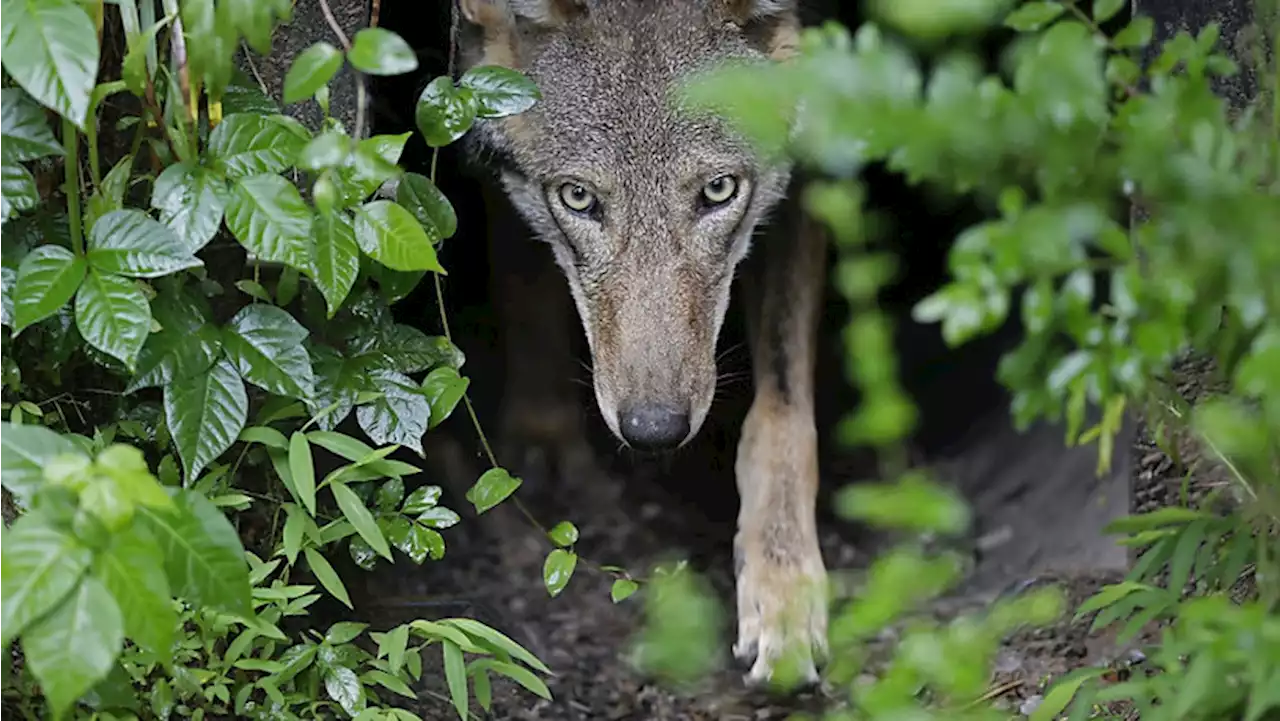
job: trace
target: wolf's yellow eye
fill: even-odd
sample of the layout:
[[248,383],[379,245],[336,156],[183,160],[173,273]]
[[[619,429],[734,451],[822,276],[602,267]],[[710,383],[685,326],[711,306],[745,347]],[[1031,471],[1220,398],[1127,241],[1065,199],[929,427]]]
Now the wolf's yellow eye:
[[702,193],[705,203],[712,206],[721,205],[729,201],[736,195],[738,188],[738,181],[732,175],[723,175],[709,181],[703,188]]
[[590,212],[597,204],[596,196],[584,187],[573,183],[566,183],[559,188],[560,199],[566,207],[575,212],[582,213]]

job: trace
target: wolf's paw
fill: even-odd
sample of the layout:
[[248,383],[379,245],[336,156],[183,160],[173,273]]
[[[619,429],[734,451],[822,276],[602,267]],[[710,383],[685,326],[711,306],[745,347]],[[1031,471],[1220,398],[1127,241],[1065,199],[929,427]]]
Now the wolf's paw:
[[761,554],[747,554],[737,576],[738,618],[738,638],[733,648],[734,656],[744,665],[751,664],[745,679],[746,685],[759,688],[776,682],[788,685],[814,686],[819,682],[818,669],[826,661],[828,612],[826,594],[826,576],[820,557],[803,564],[780,564],[771,562]]

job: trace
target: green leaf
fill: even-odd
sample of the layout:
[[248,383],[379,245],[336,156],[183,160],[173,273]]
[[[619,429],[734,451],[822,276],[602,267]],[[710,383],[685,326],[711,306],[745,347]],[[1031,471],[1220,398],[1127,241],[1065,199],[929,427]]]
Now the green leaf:
[[0,480],[5,488],[25,505],[44,483],[44,467],[60,455],[85,456],[84,452],[71,440],[45,427],[36,425],[16,425],[5,422],[0,424]]
[[417,56],[411,47],[398,34],[382,28],[364,28],[355,34],[347,58],[354,68],[371,75],[398,75],[411,72],[418,68]]
[[372,681],[402,696],[412,699],[417,699],[417,694],[404,681],[397,677],[377,669],[366,672],[363,677],[366,682]]
[[84,216],[84,227],[91,232],[98,221],[112,211],[124,209],[124,195],[129,188],[134,161],[134,155],[125,155],[108,173],[87,200]]
[[448,76],[441,76],[430,82],[418,98],[415,111],[415,121],[429,147],[442,147],[459,139],[471,128],[478,114],[477,102],[469,89],[458,90]]
[[297,555],[301,552],[303,539],[308,526],[309,519],[299,507],[292,503],[284,505],[287,515],[286,521],[282,534],[282,543],[286,558],[291,567],[296,561]]
[[1076,611],[1076,617],[1079,618],[1091,612],[1113,605],[1123,598],[1133,593],[1141,591],[1146,592],[1159,590],[1146,584],[1125,581],[1120,583],[1105,586],[1097,593],[1083,602]]
[[1103,23],[1115,16],[1125,6],[1126,0],[1096,0],[1092,5],[1093,19],[1098,23]]
[[567,585],[573,574],[577,561],[577,557],[575,553],[558,548],[551,551],[544,562],[543,575],[544,584],[550,596],[554,597],[560,594]]
[[[24,515],[18,518],[4,533],[4,542],[0,549],[0,589],[2,618],[0,630],[5,648],[32,623],[59,605],[75,587],[92,561],[93,553],[73,536],[50,526],[39,516]],[[13,426],[4,428],[5,454],[8,454],[8,435]]]
[[415,173],[406,173],[398,185],[396,201],[413,215],[431,237],[437,238],[436,242],[453,237],[457,229],[457,216],[452,204],[439,188],[426,176]]
[[162,550],[165,560],[165,571],[174,594],[196,605],[247,616],[251,613],[249,571],[237,532],[220,510],[202,495],[194,491],[180,490],[174,494],[174,508],[170,512],[140,505],[138,513]]
[[327,317],[332,318],[348,295],[358,275],[360,266],[360,250],[355,237],[354,224],[345,212],[320,213],[315,224],[316,241],[313,280],[325,299],[328,310]]
[[500,118],[523,113],[533,106],[542,96],[531,79],[519,72],[502,66],[487,65],[474,67],[465,72],[459,80],[459,85],[472,91],[477,107],[477,116],[483,118]]
[[264,304],[255,304],[242,308],[223,331],[223,344],[228,356],[244,379],[272,393],[305,400],[313,396],[314,384],[311,360],[303,344],[308,334],[307,330],[282,309]]
[[194,253],[208,244],[219,230],[231,194],[226,181],[209,169],[189,161],[169,165],[155,180],[150,203],[152,207],[160,211],[159,220],[182,240],[188,251]]
[[335,665],[326,667],[323,675],[324,684],[327,695],[339,704],[349,716],[356,716],[364,707],[366,702],[363,686],[355,672],[344,666]]
[[322,134],[311,140],[300,152],[298,160],[298,166],[303,169],[315,171],[337,166],[343,163],[354,149],[355,144],[349,136],[338,130],[333,130]]
[[65,152],[51,130],[45,111],[29,95],[19,88],[3,88],[0,92],[0,123],[2,138],[0,145],[0,157],[6,165],[33,160],[48,156],[61,155]]
[[474,664],[475,668],[483,668],[507,677],[515,681],[532,693],[547,700],[551,700],[551,693],[544,682],[527,669],[514,664],[496,659],[481,658]]
[[162,553],[154,538],[142,526],[134,526],[114,535],[111,545],[97,556],[94,562],[94,573],[115,599],[122,613],[124,630],[129,639],[165,662],[170,661],[175,633],[179,623],[173,604]]
[[1086,681],[1099,676],[1108,671],[1105,667],[1074,670],[1056,681],[1046,694],[1040,704],[1030,716],[1030,721],[1053,721],[1065,710],[1080,688]]
[[170,434],[183,462],[184,474],[188,484],[194,482],[201,470],[217,458],[232,445],[247,421],[248,400],[242,380],[230,360],[222,359],[205,373],[175,379],[164,389],[164,406]]
[[355,227],[356,239],[362,249],[371,257],[390,269],[402,271],[432,271],[443,274],[444,270],[437,260],[433,239],[406,209],[391,200],[378,200],[366,204],[357,211]]
[[484,710],[489,711],[492,701],[492,692],[491,681],[486,670],[481,669],[473,669],[472,676],[473,692],[477,702]]
[[544,674],[551,674],[550,669],[535,656],[511,639],[500,632],[474,619],[460,618],[442,619],[441,623],[456,627],[474,638],[480,639],[492,647],[505,653]]
[[387,656],[389,670],[393,674],[398,674],[404,662],[409,634],[409,628],[408,624],[401,624],[383,635],[379,641],[378,657]]
[[149,335],[139,355],[134,378],[126,389],[127,394],[142,388],[166,385],[174,380],[207,372],[221,353],[221,336],[218,328],[210,322],[211,314],[206,300],[190,288],[180,287],[162,290],[153,307],[154,319],[162,329]]
[[619,603],[633,595],[639,588],[639,584],[633,580],[622,578],[614,581],[611,587],[610,595],[613,603]]
[[421,389],[431,406],[431,416],[428,429],[436,427],[450,415],[464,396],[469,386],[469,379],[462,378],[454,368],[445,366],[436,368],[424,378]]
[[122,362],[131,373],[135,370],[137,357],[150,332],[152,324],[151,309],[146,297],[135,282],[115,275],[105,274],[91,268],[75,297],[75,320],[77,329],[88,344]]
[[1044,1],[1042,2],[1025,2],[1007,16],[1004,23],[1008,27],[1020,32],[1029,32],[1037,30],[1047,25],[1062,15],[1066,9],[1060,2],[1052,1]]
[[38,682],[55,718],[59,718],[83,695],[108,676],[123,646],[124,636],[123,622],[118,604],[101,582],[91,576],[84,578],[76,589],[65,601],[27,631],[22,646],[27,665]]
[[426,510],[417,517],[416,521],[420,523],[435,529],[446,529],[455,525],[461,520],[457,513],[447,508],[438,506]]
[[0,197],[3,201],[0,210],[0,220],[7,220],[16,213],[31,210],[39,204],[40,200],[34,177],[21,165],[5,163],[0,169],[3,173],[0,189]]
[[86,127],[88,107],[99,66],[99,46],[94,23],[81,5],[71,0],[4,0],[0,18],[0,54],[4,59],[4,68],[15,81],[37,101],[61,114],[82,130]]
[[861,520],[880,527],[952,534],[963,532],[970,525],[970,513],[965,501],[949,488],[933,482],[920,473],[909,472],[894,483],[862,483],[849,485],[839,491],[836,498],[836,506],[839,513],[847,518]]
[[460,718],[466,720],[468,716],[468,698],[467,679],[465,662],[462,651],[456,643],[442,638],[441,643],[446,680],[452,702]]
[[389,547],[372,514],[361,500],[358,495],[343,482],[332,482],[331,487],[335,500],[343,514],[365,541],[380,555],[389,560],[393,560]]
[[214,167],[222,171],[228,179],[235,180],[249,176],[279,173],[289,168],[310,138],[304,127],[284,116],[267,116],[249,113],[238,113],[225,116],[209,136],[207,151],[214,161]]
[[1150,43],[1154,32],[1154,22],[1152,18],[1144,15],[1136,17],[1111,40],[1116,48],[1135,48],[1144,47]]
[[382,396],[372,402],[357,409],[357,418],[360,426],[373,442],[379,445],[391,443],[408,447],[421,454],[421,440],[427,429],[432,410],[426,399],[418,393],[412,379],[401,374],[385,370],[376,370],[371,373],[371,379]]
[[402,511],[405,515],[416,516],[435,506],[441,497],[442,490],[439,486],[427,485],[414,490],[403,502]]
[[368,624],[355,622],[339,622],[332,625],[326,633],[324,638],[325,642],[332,645],[336,645],[348,643],[353,640],[368,628]]
[[385,356],[387,363],[394,369],[405,374],[416,373],[440,366],[447,366],[456,370],[461,366],[462,352],[444,336],[429,336],[417,329],[403,324],[394,324],[372,341],[373,349]]
[[281,175],[265,174],[243,178],[234,185],[226,211],[226,225],[240,243],[261,261],[285,264],[309,275],[313,272],[314,241],[312,237],[314,217],[311,210],[302,199],[296,187]]
[[351,609],[354,609],[347,592],[339,577],[327,560],[316,550],[310,547],[302,549],[309,566],[322,586],[335,598]]
[[84,279],[87,271],[87,263],[63,247],[51,245],[42,245],[26,255],[19,266],[17,281],[13,292],[14,334],[20,333],[24,329],[54,314],[74,296]]
[[289,466],[295,490],[299,500],[313,517],[316,515],[316,485],[314,465],[310,447],[306,435],[298,431],[294,431],[290,439],[288,451],[289,457]]
[[400,504],[404,497],[404,484],[402,479],[392,478],[379,486],[375,496],[375,505],[380,511],[393,512]]
[[340,50],[328,42],[320,41],[310,46],[296,57],[285,76],[283,90],[283,99],[285,104],[291,104],[311,97],[322,87],[328,84],[342,66],[344,57]]
[[89,235],[86,258],[91,267],[101,272],[140,278],[155,278],[189,268],[199,267],[204,264],[193,255],[184,242],[167,227],[137,209],[111,211],[97,220]]
[[557,546],[564,547],[572,546],[579,539],[579,532],[577,528],[573,523],[567,521],[563,521],[558,523],[548,532],[548,536]]
[[479,515],[499,504],[517,490],[521,484],[521,479],[512,476],[503,468],[492,468],[483,474],[473,486],[466,492],[466,499],[473,503]]

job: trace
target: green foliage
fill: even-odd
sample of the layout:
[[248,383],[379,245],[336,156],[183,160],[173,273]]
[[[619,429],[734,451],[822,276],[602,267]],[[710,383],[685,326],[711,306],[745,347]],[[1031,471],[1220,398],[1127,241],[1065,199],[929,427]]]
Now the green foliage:
[[[272,30],[292,14],[288,0],[164,2],[165,17],[127,1],[117,6],[128,48],[119,80],[98,85],[99,43],[91,6],[69,0],[4,0],[3,68],[16,85],[3,88],[4,246],[5,404],[12,422],[1,424],[3,486],[24,513],[3,535],[3,643],[19,642],[25,662],[4,693],[28,715],[53,718],[178,717],[415,719],[391,698],[417,698],[424,651],[444,653],[449,705],[466,719],[472,699],[487,709],[495,674],[547,699],[546,666],[511,639],[471,619],[418,620],[377,634],[351,621],[320,630],[285,631],[325,594],[356,608],[330,557],[344,551],[364,570],[381,561],[420,564],[445,557],[447,530],[461,521],[432,484],[406,488],[421,469],[389,456],[402,446],[421,452],[422,435],[452,415],[469,388],[462,354],[450,341],[392,321],[389,306],[428,274],[444,274],[435,249],[457,231],[457,214],[432,177],[405,173],[397,164],[409,134],[357,139],[327,112],[328,85],[345,63],[361,73],[394,75],[417,69],[417,58],[403,39],[386,29],[362,29],[345,50],[321,41],[297,56],[285,80],[284,104],[316,100],[327,113],[321,128],[305,128],[234,71],[233,54],[243,41],[258,54],[269,51]],[[514,115],[538,100],[531,82],[511,70],[479,68],[461,81],[473,118]],[[98,142],[100,100],[120,91],[135,94],[143,113],[116,126],[135,137],[130,154],[106,159]],[[508,499],[520,482],[495,464],[472,494],[479,511]],[[59,162],[66,178],[58,191],[41,196],[36,181]],[[563,523],[553,538],[570,560],[577,529]],[[417,117],[439,125],[446,109],[425,102]],[[368,442],[335,429],[353,413]],[[573,561],[556,563],[559,592],[572,574]],[[372,196],[387,182],[399,182],[395,198]],[[470,129],[453,122],[451,142]]]
[[[840,430],[845,441],[886,447],[892,483],[848,489],[840,509],[873,524],[917,532],[954,533],[967,524],[967,510],[916,473],[901,473],[899,440],[914,426],[914,410],[897,384],[890,322],[877,306],[877,293],[894,275],[897,259],[875,245],[879,219],[865,217],[857,174],[868,163],[882,163],[911,182],[985,208],[991,218],[961,231],[949,255],[950,281],[914,308],[915,321],[939,325],[945,341],[955,346],[994,331],[1018,313],[1025,332],[1021,344],[1003,357],[998,376],[1014,395],[1012,414],[1021,427],[1043,418],[1065,423],[1068,445],[1099,442],[1099,472],[1106,471],[1124,412],[1163,395],[1173,363],[1192,351],[1211,356],[1226,386],[1220,396],[1189,409],[1147,415],[1153,426],[1195,430],[1207,450],[1230,471],[1231,483],[1191,509],[1170,509],[1122,520],[1114,530],[1142,553],[1127,581],[1106,589],[1078,611],[1095,614],[1095,628],[1120,623],[1120,637],[1131,639],[1152,622],[1164,624],[1163,641],[1148,653],[1153,671],[1106,687],[1092,670],[1067,676],[1048,692],[1035,718],[1094,718],[1101,702],[1126,701],[1148,719],[1266,718],[1278,704],[1275,612],[1280,599],[1276,536],[1280,531],[1280,379],[1277,369],[1280,257],[1274,251],[1274,229],[1280,226],[1280,129],[1277,124],[1275,39],[1280,26],[1273,2],[1258,3],[1253,71],[1264,86],[1257,103],[1237,113],[1211,90],[1214,79],[1237,72],[1236,63],[1218,52],[1218,26],[1180,33],[1139,63],[1155,29],[1151,18],[1137,17],[1110,37],[1098,27],[1123,9],[1119,0],[1093,2],[1091,14],[1069,0],[1018,3],[876,4],[876,20],[852,34],[834,22],[804,32],[799,56],[790,62],[728,67],[690,83],[683,98],[691,109],[721,112],[764,152],[781,152],[822,177],[804,192],[807,208],[827,225],[841,253],[834,280],[854,311],[846,333],[849,377],[864,399]],[[956,561],[923,553],[911,544],[876,560],[861,591],[832,619],[830,679],[844,685],[868,668],[867,641],[893,621],[908,625],[890,660],[852,693],[853,707],[830,718],[1001,718],[980,699],[998,640],[1018,624],[1053,621],[1060,600],[1028,596],[943,626],[913,617],[914,610],[956,580]],[[941,38],[980,30],[1000,20],[1018,33],[997,74],[984,73],[980,59],[959,48],[925,59],[879,30],[889,25],[925,49]],[[1130,225],[1130,204],[1141,211]]]

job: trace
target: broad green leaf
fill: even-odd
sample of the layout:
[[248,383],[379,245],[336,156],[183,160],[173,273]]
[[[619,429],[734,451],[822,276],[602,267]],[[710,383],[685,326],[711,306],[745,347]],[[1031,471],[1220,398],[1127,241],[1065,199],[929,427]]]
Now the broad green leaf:
[[[92,561],[93,553],[73,536],[51,526],[40,516],[20,516],[6,531],[0,553],[0,587],[2,618],[0,630],[5,648],[33,622],[57,606],[75,587]],[[4,428],[5,454],[8,454],[8,435],[13,426]]]
[[431,405],[431,416],[428,429],[435,427],[449,417],[468,389],[470,380],[466,378],[462,378],[454,368],[444,366],[433,369],[424,379],[420,390]]
[[0,92],[0,122],[2,126],[2,141],[0,145],[0,156],[5,164],[23,162],[53,155],[61,155],[65,152],[51,130],[46,112],[29,95],[19,88],[3,88]]
[[302,148],[310,138],[304,128],[284,116],[267,116],[249,113],[238,113],[225,116],[210,135],[207,150],[216,166],[232,181],[249,176],[279,173],[290,167]]
[[353,640],[368,628],[368,624],[364,623],[350,622],[339,622],[332,625],[326,633],[324,637],[325,642],[334,645],[348,643]]
[[503,468],[492,468],[483,474],[466,494],[466,499],[473,503],[479,515],[499,504],[517,490],[521,484],[521,479],[512,476]]
[[312,273],[314,260],[313,213],[300,196],[296,187],[281,175],[263,174],[244,178],[234,184],[226,211],[226,225],[238,241],[261,261],[285,264],[309,275]]
[[404,497],[404,481],[398,478],[393,478],[386,481],[379,486],[375,496],[375,506],[381,511],[392,512],[400,505]]
[[444,538],[436,531],[402,517],[396,517],[388,524],[386,535],[391,543],[406,555],[416,564],[420,565],[429,557],[435,560],[443,559],[445,552]]
[[610,593],[613,603],[619,603],[633,595],[639,588],[638,583],[633,580],[624,578],[622,579],[616,579],[612,584]]
[[64,116],[82,130],[86,127],[88,107],[99,66],[99,46],[95,26],[83,6],[71,0],[4,0],[0,17],[0,50],[5,70],[34,99]]
[[299,496],[299,500],[314,518],[316,511],[316,485],[314,465],[310,447],[306,436],[301,432],[295,430],[290,439],[288,448],[289,458],[289,466],[294,489]]
[[1105,667],[1078,669],[1055,681],[1039,705],[1030,715],[1030,721],[1051,721],[1057,718],[1063,712],[1084,683],[1107,672]]
[[361,202],[391,178],[399,175],[401,171],[397,164],[404,147],[411,134],[408,132],[396,135],[376,135],[365,139],[356,144],[355,150],[347,159],[342,169],[342,178],[344,185],[344,197],[348,205]]
[[86,257],[91,267],[102,272],[138,278],[153,278],[204,265],[180,238],[167,227],[138,210],[128,209],[109,212],[95,223],[89,235]]
[[347,592],[339,577],[327,560],[315,549],[309,547],[302,549],[309,566],[319,582],[331,595],[349,608],[354,609]]
[[380,28],[364,28],[355,34],[347,59],[356,69],[371,75],[398,75],[411,72],[417,69],[418,61],[414,50],[396,33]]
[[287,105],[309,98],[329,82],[342,66],[344,57],[342,51],[328,42],[320,41],[310,46],[296,57],[285,76],[283,88],[283,100]]
[[420,95],[415,108],[415,121],[429,147],[441,147],[452,143],[463,136],[472,126],[478,114],[477,102],[469,89],[458,90],[449,76],[441,76],[430,82]]
[[470,90],[476,102],[478,118],[500,118],[523,113],[533,106],[541,97],[536,85],[528,77],[517,71],[505,67],[493,65],[472,67],[463,74],[459,81],[459,85]]
[[1067,10],[1062,3],[1052,0],[1045,1],[1024,2],[1006,17],[1004,24],[1008,27],[1021,32],[1030,32],[1040,29],[1058,18]]
[[80,287],[86,275],[88,263],[63,247],[51,245],[42,245],[26,255],[19,266],[16,285],[13,291],[14,333],[19,333],[24,329],[54,314],[69,301]]
[[94,562],[94,575],[100,580],[115,599],[122,613],[124,630],[128,638],[164,661],[169,660],[178,622],[164,568],[164,559],[159,546],[147,530],[140,526],[135,526],[114,535],[110,546],[98,554]]
[[365,541],[380,555],[389,560],[393,560],[389,547],[371,512],[360,499],[344,482],[332,482],[331,487],[334,498],[343,514]]
[[300,152],[297,163],[300,168],[307,170],[317,171],[337,166],[343,163],[354,149],[355,145],[352,139],[343,132],[334,130],[322,134],[312,139]]
[[573,545],[579,539],[579,532],[577,528],[573,523],[567,521],[563,521],[556,524],[548,533],[548,537],[559,547],[568,547]]
[[1095,22],[1103,23],[1115,16],[1126,4],[1126,0],[1098,0],[1093,3],[1092,11]]
[[122,616],[116,601],[102,583],[92,576],[87,576],[64,602],[31,627],[23,637],[22,649],[28,667],[38,682],[55,718],[59,718],[83,695],[108,676],[123,646],[124,632]]
[[37,425],[0,423],[0,478],[4,487],[25,505],[43,483],[45,466],[56,457],[63,455],[85,455],[74,442],[50,429]]
[[324,684],[327,695],[339,704],[348,715],[354,717],[364,708],[366,702],[364,688],[355,672],[345,666],[333,665],[325,669],[323,676]]
[[412,699],[416,699],[417,695],[411,687],[399,678],[386,672],[376,669],[365,673],[361,678],[367,682],[372,681],[402,696]]
[[418,488],[409,494],[402,506],[402,511],[405,515],[416,516],[437,505],[443,491],[439,486],[427,485]]
[[219,509],[198,492],[180,489],[174,494],[175,508],[171,511],[164,511],[145,506],[138,507],[138,514],[163,551],[167,576],[174,595],[194,604],[244,616],[251,616],[249,571],[238,533]]
[[392,371],[374,370],[371,377],[382,396],[368,404],[360,406],[357,410],[357,418],[360,426],[373,442],[379,445],[394,444],[405,446],[421,454],[421,440],[427,429],[431,413],[430,406],[424,397],[419,394],[411,378]]
[[416,519],[417,522],[432,528],[440,530],[449,528],[457,524],[461,520],[457,513],[445,507],[437,506],[428,509],[419,515]]
[[577,557],[575,553],[558,548],[551,551],[545,559],[543,571],[544,584],[550,596],[554,597],[560,594],[567,585],[576,567]]
[[221,334],[211,321],[212,315],[207,302],[198,292],[187,286],[171,285],[160,292],[153,307],[154,320],[160,325],[160,330],[149,335],[139,355],[134,378],[126,389],[126,394],[149,386],[163,386],[175,379],[206,373],[221,353]]
[[439,188],[428,177],[415,173],[406,173],[401,179],[397,189],[397,202],[411,212],[431,237],[442,240],[452,237],[457,231],[457,216],[452,204]]
[[355,237],[360,246],[368,255],[388,268],[401,271],[432,271],[443,274],[444,270],[437,260],[433,239],[407,210],[393,201],[379,200],[365,204],[356,212]]
[[1141,15],[1136,17],[1111,40],[1116,48],[1133,48],[1144,47],[1150,43],[1154,32],[1154,21],[1150,16]]
[[301,552],[303,539],[307,528],[308,516],[294,504],[290,503],[284,505],[287,515],[282,535],[282,544],[288,564],[293,565],[296,561],[297,555]]
[[120,361],[131,372],[135,371],[137,357],[151,330],[152,318],[150,304],[140,288],[134,281],[114,275],[103,273],[90,268],[75,297],[75,320],[77,329],[88,344]]
[[0,198],[2,202],[0,209],[0,221],[7,220],[17,213],[34,209],[39,203],[40,199],[34,178],[26,168],[17,164],[4,163],[0,170],[3,174],[0,178]]
[[255,304],[242,308],[223,331],[223,344],[228,356],[244,379],[272,393],[293,398],[306,399],[312,396],[314,388],[311,360],[303,344],[309,332],[283,309],[263,304]]
[[175,379],[164,389],[164,406],[170,434],[182,460],[187,484],[193,483],[205,467],[216,459],[232,445],[247,421],[248,400],[243,381],[230,361],[222,358],[205,373]]
[[377,337],[371,349],[385,356],[387,362],[393,369],[405,374],[416,373],[440,366],[446,366],[457,370],[461,365],[461,351],[444,336],[429,336],[416,328],[402,324],[394,324]]
[[193,254],[210,242],[220,228],[231,193],[225,180],[209,169],[187,161],[169,166],[156,178],[150,202],[152,207],[160,211],[160,222],[173,231]]
[[341,212],[320,213],[315,222],[315,251],[313,280],[325,299],[328,310],[327,317],[332,318],[348,295],[358,275],[360,266],[360,249],[355,238],[355,231],[350,216]]
[[460,718],[466,720],[468,716],[468,696],[466,666],[462,651],[457,644],[444,638],[441,643],[446,681],[453,704]]

